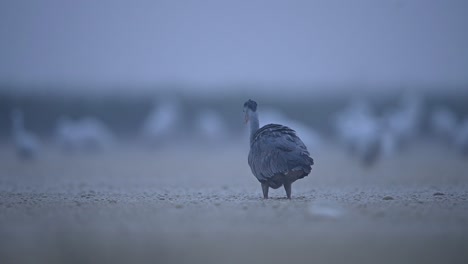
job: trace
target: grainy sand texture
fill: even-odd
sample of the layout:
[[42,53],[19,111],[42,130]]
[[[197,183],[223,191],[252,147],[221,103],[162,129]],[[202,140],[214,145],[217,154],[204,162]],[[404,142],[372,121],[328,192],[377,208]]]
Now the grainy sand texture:
[[233,142],[223,146],[185,144],[152,149],[136,144],[122,144],[98,153],[83,153],[65,154],[52,147],[46,147],[37,160],[21,161],[15,156],[13,146],[6,144],[0,145],[0,263],[135,263],[139,262],[162,263],[468,263],[468,160],[445,148],[429,143],[416,145],[398,155],[384,159],[371,168],[362,168],[356,161],[331,144],[324,144],[319,150],[310,150],[315,162],[311,175],[293,184],[293,199],[287,200],[283,189],[270,190],[271,199],[263,200],[260,185],[251,173],[247,163],[248,148],[246,142]]

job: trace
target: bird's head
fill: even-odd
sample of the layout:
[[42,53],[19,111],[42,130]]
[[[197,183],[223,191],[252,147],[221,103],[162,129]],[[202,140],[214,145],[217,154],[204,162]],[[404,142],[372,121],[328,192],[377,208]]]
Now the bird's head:
[[257,108],[257,103],[254,101],[250,99],[244,103],[245,122],[246,123],[250,122],[249,121],[250,112],[251,113],[252,113],[256,112]]

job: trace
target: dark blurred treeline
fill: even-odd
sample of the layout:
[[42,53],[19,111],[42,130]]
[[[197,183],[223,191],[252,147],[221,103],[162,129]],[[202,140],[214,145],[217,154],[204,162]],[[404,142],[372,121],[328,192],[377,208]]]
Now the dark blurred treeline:
[[[10,112],[16,108],[21,109],[24,113],[26,127],[41,136],[46,138],[52,136],[57,120],[61,117],[78,118],[86,116],[92,116],[98,118],[108,125],[115,135],[122,137],[133,137],[140,133],[143,122],[154,106],[167,98],[175,99],[179,101],[183,107],[183,117],[189,122],[200,110],[208,108],[217,111],[224,117],[229,128],[234,133],[240,132],[244,128],[242,111],[244,102],[250,98],[257,100],[262,108],[274,108],[297,120],[309,125],[322,132],[330,132],[330,120],[334,114],[353,100],[362,100],[370,103],[377,114],[396,104],[402,93],[400,92],[380,94],[376,93],[361,94],[353,92],[337,94],[332,96],[328,94],[323,96],[316,93],[307,94],[300,96],[292,96],[282,97],[280,92],[274,95],[262,96],[249,95],[249,92],[242,91],[237,94],[231,92],[225,96],[192,96],[171,92],[145,94],[141,93],[134,95],[118,93],[114,94],[85,95],[41,92],[22,93],[11,90],[0,91],[0,138],[10,137],[11,125]],[[448,106],[461,118],[468,118],[468,93],[463,90],[458,93],[447,94],[439,93],[418,93],[423,97],[425,109],[429,112],[436,105]]]

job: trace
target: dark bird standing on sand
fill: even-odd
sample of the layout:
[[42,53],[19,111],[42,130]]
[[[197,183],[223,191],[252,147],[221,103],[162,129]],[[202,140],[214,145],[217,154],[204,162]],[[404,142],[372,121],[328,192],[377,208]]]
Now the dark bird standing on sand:
[[259,120],[257,112],[257,102],[250,100],[244,103],[245,121],[246,123],[250,122],[250,150],[248,158],[248,162],[252,172],[261,184],[264,198],[268,199],[268,192],[270,187],[274,189],[284,186],[288,199],[291,199],[291,184],[297,180],[306,177],[311,171],[311,167],[314,163],[305,145],[297,135],[295,131],[285,126],[277,124],[268,124],[259,129]]

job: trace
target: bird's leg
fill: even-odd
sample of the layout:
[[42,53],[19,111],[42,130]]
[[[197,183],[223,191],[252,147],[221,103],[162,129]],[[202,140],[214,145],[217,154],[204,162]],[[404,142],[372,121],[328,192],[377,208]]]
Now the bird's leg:
[[269,185],[267,183],[263,183],[262,181],[261,185],[263,193],[264,199],[268,199],[268,197]]
[[291,187],[292,183],[288,181],[285,181],[283,185],[284,185],[284,188],[286,192],[288,200],[289,199],[291,199]]

